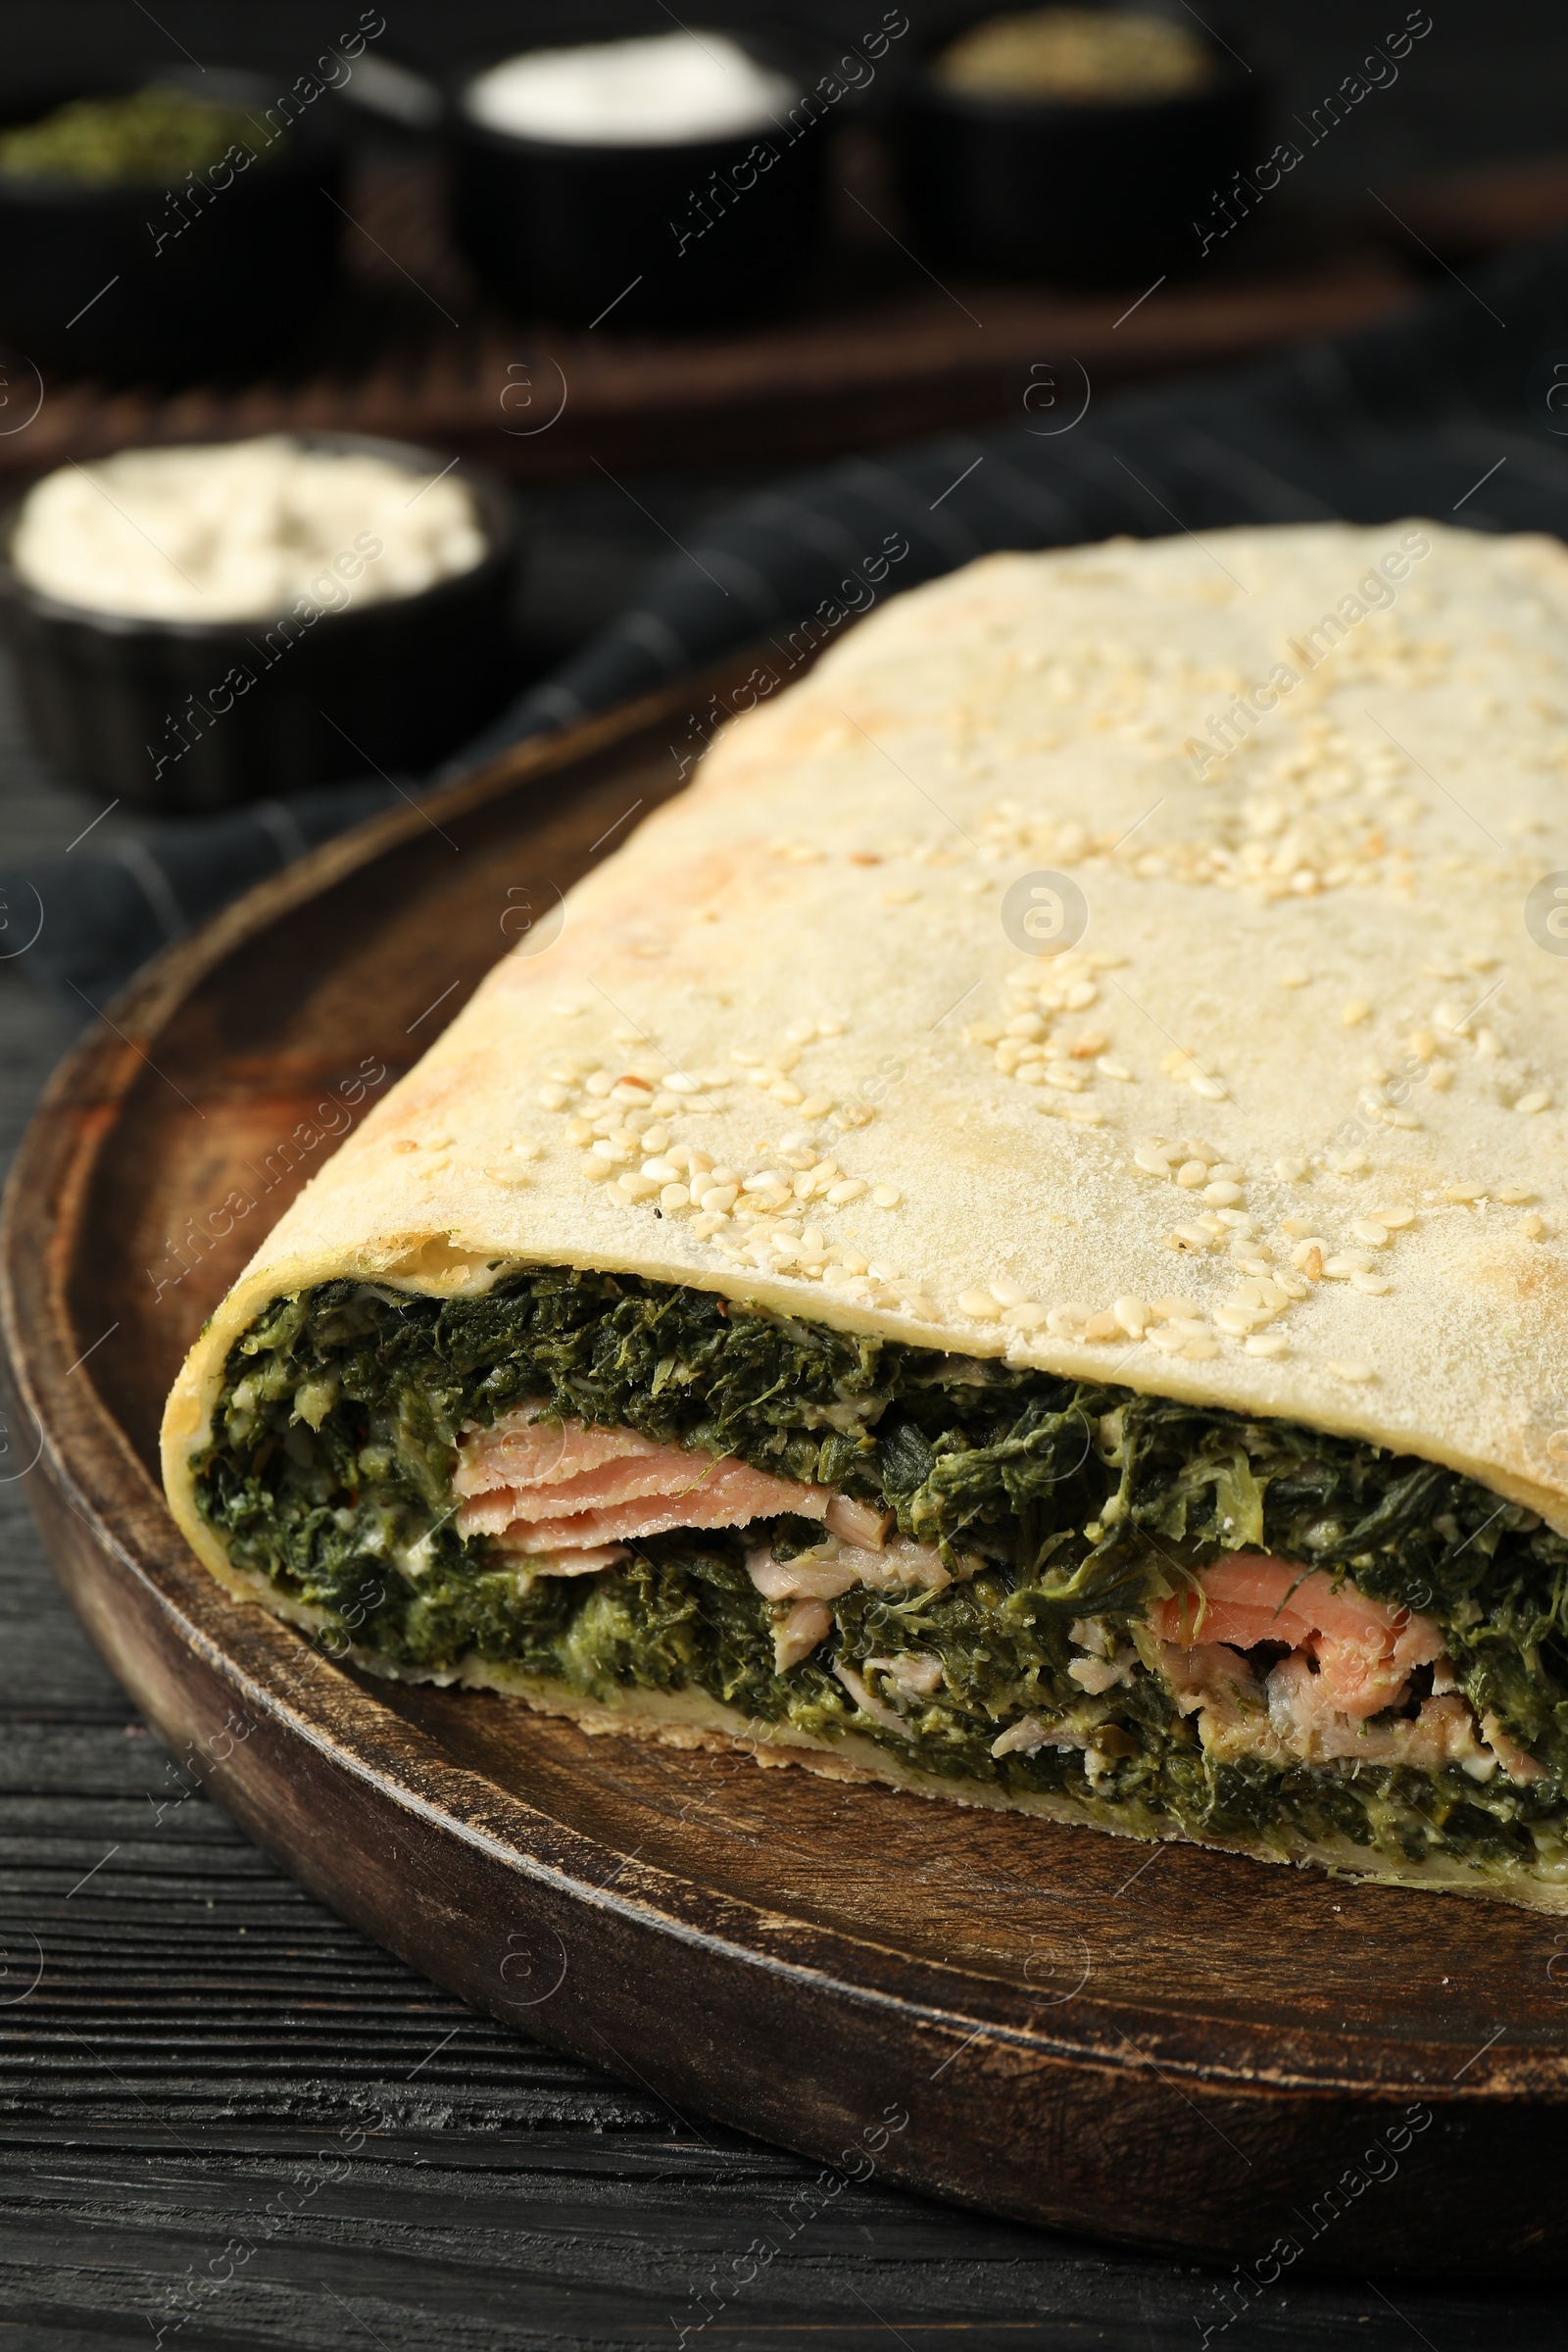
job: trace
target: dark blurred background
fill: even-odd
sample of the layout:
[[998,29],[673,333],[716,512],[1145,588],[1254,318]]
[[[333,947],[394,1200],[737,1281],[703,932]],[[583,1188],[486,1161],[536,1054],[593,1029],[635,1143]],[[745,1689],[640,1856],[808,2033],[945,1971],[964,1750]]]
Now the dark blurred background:
[[[1313,167],[1327,193],[1357,193],[1370,175],[1409,177],[1561,152],[1568,146],[1568,11],[1556,0],[1432,0],[1436,32],[1408,60],[1397,84],[1342,126]],[[292,74],[359,19],[359,0],[165,0],[151,13],[130,0],[10,0],[1,13],[0,88],[91,57],[105,68],[155,67],[185,51],[202,60],[263,67]],[[386,0],[379,50],[436,75],[470,58],[601,31],[654,28],[670,20],[653,1],[598,6],[591,0]],[[1408,12],[1397,0],[1218,0],[1200,13],[1280,84],[1282,118],[1310,107],[1349,70],[1363,46],[1399,27]],[[687,24],[782,26],[826,39],[851,36],[881,20],[877,0],[816,0],[816,5],[763,7],[737,0],[680,11]],[[940,27],[960,13],[943,0],[904,0],[915,35]]]
[[[1380,93],[1379,106],[1348,121],[1320,161],[1322,176],[1340,192],[1359,190],[1370,173],[1415,175],[1563,152],[1568,140],[1568,12],[1550,0],[1432,0],[1434,31],[1405,61],[1397,85]],[[132,0],[55,0],[47,7],[9,0],[0,12],[0,93],[55,74],[157,68],[182,59],[255,67],[290,78],[358,23],[368,0],[165,0],[154,13]],[[645,0],[376,0],[386,25],[373,50],[437,77],[466,62],[546,43],[665,29],[670,24],[776,29],[810,49],[853,37],[882,21],[885,0],[716,0],[676,13]],[[1218,0],[1198,13],[1279,87],[1281,121],[1311,106],[1352,67],[1365,47],[1400,27],[1411,12],[1402,0]],[[990,12],[964,0],[899,0],[915,41]]]

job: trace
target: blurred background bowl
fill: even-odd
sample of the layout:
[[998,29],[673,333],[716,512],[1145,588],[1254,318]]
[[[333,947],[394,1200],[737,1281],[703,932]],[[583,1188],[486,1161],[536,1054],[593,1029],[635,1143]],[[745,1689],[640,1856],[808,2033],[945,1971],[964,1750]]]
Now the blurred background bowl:
[[1081,284],[1123,284],[1198,263],[1201,248],[1192,223],[1210,215],[1230,176],[1264,160],[1265,80],[1227,52],[1220,38],[1171,0],[1134,0],[1126,12],[1109,2],[1096,13],[1158,17],[1178,24],[1209,52],[1213,69],[1202,86],[1189,93],[1150,99],[1074,101],[960,90],[943,84],[933,68],[957,34],[1004,12],[971,8],[925,43],[902,81],[890,112],[898,187],[918,252],[941,265]]
[[343,216],[335,206],[341,183],[340,134],[329,92],[303,106],[274,154],[259,146],[270,125],[285,120],[280,101],[288,85],[256,74],[178,67],[143,74],[51,82],[7,97],[0,129],[35,122],[74,99],[122,97],[153,84],[241,109],[258,123],[258,160],[220,186],[186,186],[179,201],[151,180],[99,183],[0,172],[0,336],[43,368],[121,381],[141,377],[164,382],[270,369],[299,342],[322,313],[336,286]]
[[[67,604],[29,585],[10,561],[22,494],[0,511],[0,623],[14,652],[24,714],[40,750],[61,779],[162,813],[210,810],[368,772],[418,773],[458,747],[500,710],[515,688],[514,595],[521,552],[519,516],[512,494],[489,473],[431,450],[355,433],[308,432],[293,436],[307,449],[380,457],[416,474],[455,473],[471,494],[487,551],[477,564],[416,594],[323,611],[294,638],[270,646],[280,615],[208,622],[132,616]],[[239,693],[228,680],[235,670],[255,681]]]
[[[468,111],[467,94],[482,74],[516,51],[464,69],[450,83],[446,127],[454,231],[488,290],[514,315],[613,330],[712,327],[763,317],[791,295],[821,250],[826,142],[817,125],[785,114],[763,128],[652,145],[546,138],[493,129]],[[752,33],[731,28],[728,35],[765,67],[786,75],[804,96],[800,70]],[[586,22],[569,39],[582,43],[600,37]],[[773,159],[759,167],[752,150],[761,147]]]

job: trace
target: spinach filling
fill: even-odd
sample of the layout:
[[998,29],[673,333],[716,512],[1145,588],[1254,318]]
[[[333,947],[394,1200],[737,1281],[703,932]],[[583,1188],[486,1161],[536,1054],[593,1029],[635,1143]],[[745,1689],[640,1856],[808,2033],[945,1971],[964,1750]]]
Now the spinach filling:
[[[1557,1845],[1568,1755],[1568,1541],[1472,1480],[1421,1460],[1289,1424],[834,1330],[635,1277],[541,1268],[502,1278],[486,1296],[441,1300],[345,1280],[274,1301],[233,1348],[196,1487],[199,1508],[237,1565],[322,1613],[322,1638],[416,1672],[452,1672],[469,1658],[613,1702],[639,1690],[708,1692],[753,1724],[873,1740],[922,1774],[1076,1797],[1105,1819],[1276,1842],[1336,1837],[1411,1860],[1438,1848],[1482,1867],[1529,1867]],[[1079,1620],[1127,1638],[1150,1606],[1221,1551],[1259,1545],[1438,1620],[1460,1690],[1547,1770],[1531,1785],[1385,1765],[1277,1767],[1208,1755],[1157,1674],[1142,1670],[1095,1694],[1070,1674]],[[755,1590],[743,1558],[759,1532],[659,1535],[593,1576],[528,1578],[452,1524],[450,1483],[461,1427],[491,1422],[523,1399],[547,1399],[551,1411],[722,1454],[892,1510],[902,1534],[939,1547],[956,1580],[938,1592],[855,1589],[832,1603],[833,1631],[817,1650],[783,1674],[774,1668],[775,1608]],[[834,1668],[866,1668],[909,1653],[941,1662],[941,1686],[867,1715]],[[1032,1713],[1078,1743],[992,1754],[999,1734]],[[813,1523],[779,1520],[766,1531],[780,1559],[819,1538]]]

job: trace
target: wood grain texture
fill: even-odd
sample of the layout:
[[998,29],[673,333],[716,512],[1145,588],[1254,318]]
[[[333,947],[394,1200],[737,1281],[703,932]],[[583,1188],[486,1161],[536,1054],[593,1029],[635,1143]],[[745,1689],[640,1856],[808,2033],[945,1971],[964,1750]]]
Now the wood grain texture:
[[[1568,2231],[1556,2183],[1568,2131],[1568,2028],[1552,1923],[1492,1905],[1348,1886],[1188,1848],[1146,1849],[1095,1835],[582,1734],[495,1698],[358,1680],[260,1610],[230,1602],[180,1550],[150,1471],[161,1396],[190,1337],[252,1245],[255,1230],[185,1250],[189,1273],[156,1287],[169,1249],[363,1055],[406,1064],[442,991],[444,1019],[502,949],[509,888],[568,886],[612,819],[672,790],[668,722],[730,670],[537,749],[419,811],[378,820],[261,890],[159,964],[61,1070],[20,1154],[6,1232],[4,1320],[19,1394],[12,1428],[42,1432],[42,1459],[24,1485],[77,1614],[163,1737],[241,1826],[345,1918],[488,2016],[616,2074],[660,2112],[715,2118],[874,2179],[1086,2233],[1253,2262],[1293,2227],[1306,2266],[1546,2269],[1560,2264]],[[1321,2202],[1413,2106],[1427,2121],[1386,2180]],[[183,1807],[155,1823],[156,1876],[183,1838]],[[91,1918],[97,1877],[69,1895],[72,1922]],[[266,1200],[279,1208],[309,1162],[281,1175]]]

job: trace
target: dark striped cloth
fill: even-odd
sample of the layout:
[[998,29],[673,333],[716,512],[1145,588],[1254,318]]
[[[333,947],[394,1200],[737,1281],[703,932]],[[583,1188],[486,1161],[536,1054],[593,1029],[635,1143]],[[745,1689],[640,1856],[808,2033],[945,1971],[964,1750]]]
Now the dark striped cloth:
[[[856,608],[992,552],[1255,523],[1343,519],[1372,523],[1417,514],[1487,530],[1538,529],[1568,537],[1568,415],[1551,407],[1551,385],[1568,386],[1568,238],[1518,252],[1439,289],[1388,322],[1239,369],[1092,402],[1081,423],[1052,436],[1049,416],[840,462],[743,500],[649,573],[628,610],[546,681],[530,690],[433,782],[465,774],[501,749],[655,688],[754,640],[770,638],[787,673],[807,644],[830,635]],[[52,912],[26,966],[51,989],[98,1002],[164,943],[311,844],[389,803],[397,787],[368,782],[303,795],[224,817],[164,825],[130,850],[74,861],[66,896],[49,870],[0,876],[5,903],[20,909],[35,890]]]

